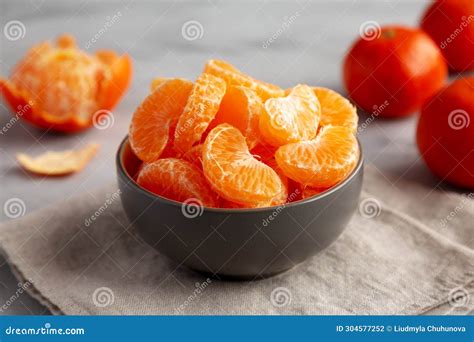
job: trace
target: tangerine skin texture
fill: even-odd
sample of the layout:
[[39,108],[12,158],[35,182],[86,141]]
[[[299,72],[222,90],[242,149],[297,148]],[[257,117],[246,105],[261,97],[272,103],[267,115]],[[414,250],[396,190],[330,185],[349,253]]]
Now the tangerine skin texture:
[[428,33],[435,42],[440,48],[450,68],[455,71],[465,71],[474,70],[474,1],[470,0],[436,0],[426,11],[421,20],[421,26],[424,31]]
[[417,142],[419,150],[425,162],[432,172],[442,180],[464,188],[474,189],[474,77],[460,79],[445,88],[425,104],[421,112],[417,128]]
[[13,111],[17,112],[20,106],[22,112],[21,119],[39,128],[61,132],[70,133],[78,132],[91,127],[94,122],[94,114],[100,110],[107,112],[114,108],[126,90],[130,82],[132,74],[132,61],[128,55],[118,56],[113,50],[99,50],[94,55],[86,53],[78,48],[73,37],[66,34],[58,37],[55,43],[44,42],[31,47],[15,67],[9,80],[0,78],[0,92]]
[[397,26],[388,26],[381,29],[380,37],[371,40],[360,38],[352,47],[346,56],[343,69],[345,87],[353,101],[360,107],[369,113],[386,104],[378,115],[384,117],[400,117],[410,115],[419,109],[425,101],[443,87],[447,76],[448,69],[440,50],[427,34],[421,30]]

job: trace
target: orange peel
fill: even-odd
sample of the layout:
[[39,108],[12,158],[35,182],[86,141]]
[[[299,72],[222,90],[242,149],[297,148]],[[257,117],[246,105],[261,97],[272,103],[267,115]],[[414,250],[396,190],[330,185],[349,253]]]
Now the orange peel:
[[108,50],[99,51],[93,55],[79,49],[76,45],[74,38],[69,35],[63,35],[57,38],[56,45],[46,42],[33,46],[19,62],[14,69],[10,79],[0,78],[0,92],[13,111],[17,112],[17,107],[32,103],[27,111],[18,116],[32,124],[41,128],[64,132],[75,132],[83,130],[92,126],[94,113],[100,110],[110,111],[118,102],[129,85],[132,72],[132,63],[130,57],[126,55],[119,56],[115,52]]
[[84,168],[90,160],[94,157],[100,145],[92,143],[80,149],[76,150],[69,150],[56,152],[54,151],[49,151],[36,157],[32,157],[23,153],[17,154],[16,158],[20,165],[26,170],[39,175],[50,176],[60,176],[78,172]]

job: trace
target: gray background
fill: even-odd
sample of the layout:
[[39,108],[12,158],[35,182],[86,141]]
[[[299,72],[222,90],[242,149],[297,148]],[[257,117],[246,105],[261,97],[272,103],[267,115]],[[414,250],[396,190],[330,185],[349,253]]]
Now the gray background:
[[[10,20],[20,20],[26,27],[25,37],[12,42],[1,35],[1,76],[7,76],[16,62],[31,45],[54,37],[63,32],[73,33],[83,48],[113,16],[120,12],[121,16],[89,49],[109,48],[130,54],[134,63],[134,78],[130,89],[114,112],[114,125],[106,130],[93,129],[77,135],[66,135],[43,132],[18,121],[6,134],[0,136],[0,205],[13,196],[22,199],[26,206],[26,214],[74,195],[115,180],[114,154],[118,144],[127,132],[129,122],[134,109],[149,92],[149,83],[155,76],[175,76],[193,79],[199,75],[205,62],[212,57],[225,59],[258,78],[287,87],[300,83],[330,87],[344,93],[341,81],[341,64],[344,54],[354,39],[358,38],[360,25],[372,19],[381,24],[398,23],[416,25],[428,1],[349,0],[341,1],[219,1],[215,0],[175,2],[141,1],[89,1],[1,0],[1,28]],[[398,120],[376,120],[360,133],[366,159],[384,173],[389,172],[406,179],[413,179],[439,187],[438,181],[429,172],[419,158],[414,141],[416,116]],[[22,152],[36,155],[48,150],[59,150],[78,147],[92,141],[100,142],[100,152],[84,172],[64,178],[45,178],[32,176],[19,168],[15,160],[15,153]],[[17,289],[17,282],[4,259],[0,257],[0,305],[4,304]],[[25,293],[2,314],[44,314],[49,312]],[[197,20],[203,27],[202,38],[190,41],[183,38],[182,25],[189,20]],[[280,36],[265,49],[263,44],[278,31],[292,16],[296,17]],[[0,107],[0,126],[4,126],[12,116],[3,103]],[[360,112],[360,123],[369,117]],[[1,220],[8,220],[2,209]]]

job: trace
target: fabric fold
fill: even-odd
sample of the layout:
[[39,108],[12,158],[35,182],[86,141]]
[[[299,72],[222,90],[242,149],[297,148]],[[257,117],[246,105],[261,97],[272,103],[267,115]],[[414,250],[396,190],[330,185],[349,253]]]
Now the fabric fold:
[[[419,184],[383,177],[373,167],[366,167],[365,186],[358,210],[342,236],[325,251],[285,273],[272,278],[250,282],[233,282],[211,279],[175,264],[139,239],[123,213],[115,184],[38,211],[22,218],[0,225],[0,243],[10,265],[21,282],[31,282],[26,290],[56,314],[106,314],[110,315],[185,314],[329,314],[425,314],[430,313],[463,314],[473,309],[474,263],[473,237],[474,207],[471,199],[463,195],[425,188]],[[94,216],[93,222],[87,219]]]

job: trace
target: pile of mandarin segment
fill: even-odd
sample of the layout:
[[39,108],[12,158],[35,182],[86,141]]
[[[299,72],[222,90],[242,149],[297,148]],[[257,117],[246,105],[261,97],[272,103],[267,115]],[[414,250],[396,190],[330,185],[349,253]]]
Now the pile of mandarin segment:
[[354,168],[359,158],[359,150],[355,135],[357,127],[357,115],[355,107],[346,99],[330,89],[300,85],[284,90],[275,85],[257,80],[243,73],[224,61],[210,60],[206,65],[202,74],[194,83],[184,79],[157,78],[152,83],[152,92],[137,109],[130,125],[129,136],[131,148],[143,163],[136,177],[137,184],[149,191],[164,197],[182,202],[192,199],[207,207],[236,208],[253,208],[275,206],[316,195],[344,180]]

